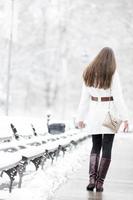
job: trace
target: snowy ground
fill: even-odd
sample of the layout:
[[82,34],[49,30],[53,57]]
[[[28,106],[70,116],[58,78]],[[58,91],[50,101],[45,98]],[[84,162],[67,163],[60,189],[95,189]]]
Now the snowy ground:
[[[18,177],[16,177],[13,190],[11,194],[8,191],[8,187],[4,187],[2,191],[0,185],[0,200],[17,200],[15,199],[21,200],[25,199],[32,200],[47,200],[51,199],[53,195],[55,190],[70,177],[72,173],[82,166],[82,162],[83,162],[86,156],[86,154],[89,154],[90,143],[90,139],[87,139],[87,140],[83,142],[69,152],[66,153],[64,159],[62,155],[61,154],[57,161],[54,161],[53,165],[52,166],[50,161],[47,161],[45,166],[43,170],[39,169],[36,173],[34,166],[32,164],[28,165],[26,172],[26,173],[23,178],[22,188],[18,189],[16,184],[18,181]],[[9,178],[5,175],[4,174],[2,179],[0,179],[0,183],[3,183],[3,180],[8,182],[9,182]]]
[[[55,162],[51,166],[51,160],[47,160],[47,161],[44,166],[44,170],[40,169],[37,171],[35,171],[35,166],[31,163],[28,165],[25,173],[23,178],[22,185],[21,189],[17,188],[18,186],[19,177],[18,176],[16,177],[13,185],[13,189],[11,194],[10,195],[8,187],[9,181],[9,177],[4,173],[2,178],[0,178],[0,200],[17,200],[15,199],[21,200],[25,199],[32,200],[49,200],[53,197],[55,190],[61,186],[71,175],[72,173],[81,167],[83,162],[86,158],[90,151],[91,145],[90,139],[87,139],[87,140],[81,143],[75,148],[74,148],[70,151],[66,152],[65,157],[61,153],[58,159],[53,161]],[[24,143],[26,146],[26,142],[33,141],[35,140],[38,141],[43,139],[44,140],[48,137],[55,137],[51,135],[44,135],[42,136],[37,136],[39,137],[32,136],[32,138],[30,139],[22,139],[21,137],[20,141],[14,141],[14,140],[9,143],[5,144],[6,143],[0,144],[1,148],[6,145],[17,145],[20,143]],[[22,130],[23,128],[23,133],[29,133],[29,125],[33,119],[32,118],[27,121],[27,117],[25,121],[28,123],[23,123],[23,127],[22,124],[22,119],[18,119],[18,123],[15,118],[10,118],[10,120],[8,119],[9,122],[11,119],[17,122],[17,125],[21,125]],[[5,136],[6,133],[8,133],[7,125],[7,119],[1,123],[1,124],[3,128],[0,134],[1,137]],[[43,122],[43,120],[39,121],[36,122],[40,123],[40,130],[42,130]],[[64,133],[67,137],[67,133],[73,133],[73,129]],[[84,131],[76,130],[78,134],[84,134]],[[4,158],[4,154],[0,154],[1,159],[3,159]],[[120,137],[124,134],[119,132],[118,136]],[[30,153],[34,152],[32,146],[31,150],[32,149]],[[34,118],[34,122],[36,121]],[[126,136],[126,132],[124,135]]]

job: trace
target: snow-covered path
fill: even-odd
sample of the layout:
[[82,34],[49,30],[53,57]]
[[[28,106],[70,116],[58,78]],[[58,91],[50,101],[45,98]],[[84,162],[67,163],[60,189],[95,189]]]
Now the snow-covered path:
[[83,166],[78,170],[74,173],[72,175],[68,181],[64,184],[55,192],[54,196],[55,197],[49,200],[70,200],[68,199],[77,200],[117,200],[115,199],[122,200],[129,200],[133,199],[133,153],[132,155],[133,147],[133,133],[130,134],[126,134],[116,135],[115,138],[113,146],[112,159],[107,176],[105,180],[104,187],[104,191],[103,193],[95,192],[90,192],[86,191],[86,187],[88,183],[88,157],[85,158],[87,159],[83,162]]

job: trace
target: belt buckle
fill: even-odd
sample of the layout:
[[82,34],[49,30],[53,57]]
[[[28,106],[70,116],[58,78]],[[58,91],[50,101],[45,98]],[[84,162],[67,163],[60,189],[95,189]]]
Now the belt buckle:
[[96,97],[99,99],[96,101],[101,102],[101,97]]

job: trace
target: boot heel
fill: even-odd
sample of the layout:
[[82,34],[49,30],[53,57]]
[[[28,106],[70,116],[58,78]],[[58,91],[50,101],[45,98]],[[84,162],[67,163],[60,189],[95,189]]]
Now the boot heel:
[[93,191],[95,187],[95,185],[93,185],[89,184],[86,188],[87,191]]
[[103,189],[96,189],[96,192],[103,192]]

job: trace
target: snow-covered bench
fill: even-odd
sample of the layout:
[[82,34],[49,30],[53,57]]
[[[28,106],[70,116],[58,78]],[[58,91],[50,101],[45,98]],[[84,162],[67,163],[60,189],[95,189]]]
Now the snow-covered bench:
[[11,192],[14,179],[18,172],[19,176],[19,182],[18,186],[21,187],[22,179],[24,172],[26,169],[26,165],[30,162],[32,162],[35,166],[36,170],[38,169],[40,165],[43,167],[44,164],[47,159],[51,158],[53,164],[53,160],[55,156],[57,157],[62,149],[60,148],[64,146],[64,145],[68,145],[67,142],[63,144],[62,143],[61,139],[59,140],[56,141],[58,142],[53,141],[46,143],[48,144],[43,144],[39,146],[35,146],[29,145],[33,143],[33,141],[30,142],[32,143],[24,144],[20,142],[16,142],[5,143],[0,145],[0,157],[1,155],[0,163],[0,167],[1,175],[5,172],[9,177],[10,178],[10,182],[9,191]]
[[[55,157],[57,159],[60,154],[60,152],[63,152],[63,157],[68,147],[69,148],[71,149],[73,145],[76,146],[78,142],[79,142],[88,137],[88,133],[80,133],[81,131],[77,129],[70,130],[65,132],[65,133],[58,135],[51,135],[46,132],[46,127],[42,130],[44,125],[42,121],[37,121],[41,124],[37,126],[36,121],[37,120],[33,121],[25,119],[25,121],[19,119],[17,123],[16,117],[15,120],[12,118],[5,118],[0,125],[2,128],[0,127],[1,132],[0,133],[0,137],[2,142],[0,144],[0,155],[4,155],[0,157],[0,167],[1,175],[2,175],[4,171],[10,178],[10,182],[9,191],[11,192],[14,179],[18,172],[19,176],[19,181],[18,186],[21,187],[22,179],[25,170],[26,170],[27,163],[32,162],[37,170],[40,165],[42,169],[44,165],[44,164],[47,159],[51,159],[51,163],[53,163]],[[13,136],[12,131],[15,127],[15,124],[19,130],[19,134],[20,138],[15,138],[15,136]],[[2,139],[5,138],[11,138],[9,143],[8,142]],[[37,127],[37,135],[33,134],[33,131],[36,131],[36,125]],[[32,137],[22,137],[25,135],[32,135]],[[11,128],[11,124],[13,125]],[[39,129],[38,127],[40,127],[40,131]],[[15,132],[13,133],[16,133],[16,129]],[[32,128],[31,126],[32,123]],[[32,129],[34,128],[35,130]]]
[[[10,117],[10,123],[11,121],[10,125],[14,134],[14,135],[16,139],[20,139],[24,138],[25,139],[29,139],[35,136],[43,135],[44,136],[47,132],[47,124],[46,126],[43,120],[43,119],[23,117]],[[17,137],[19,138],[16,138]]]
[[[46,160],[47,159],[51,158],[52,162],[55,155],[58,150],[58,144],[56,144],[53,142],[48,142],[50,143],[46,145],[42,144],[41,146],[34,146],[19,144],[17,147],[15,144],[15,146],[7,144],[2,144],[0,148],[0,166],[1,176],[5,173],[9,176],[10,180],[9,191],[10,193],[12,189],[12,185],[16,175],[19,174],[19,180],[18,187],[21,187],[22,179],[24,173],[26,169],[27,164],[30,162],[32,162],[35,166],[36,170],[38,169],[41,164],[42,168]],[[20,148],[20,146],[22,147],[24,148]]]
[[0,142],[3,142],[10,141],[13,139],[18,139],[16,140],[23,139],[29,139],[35,136],[43,136],[48,133],[47,126],[47,125],[46,121],[42,118],[37,118],[19,117],[14,117],[0,116]]
[[16,175],[17,175],[18,169],[18,167],[20,163],[22,158],[20,154],[16,153],[14,154],[2,152],[0,152],[0,166],[1,178],[4,172],[9,176],[10,180],[9,188],[9,192],[11,192],[12,188],[12,185]]

